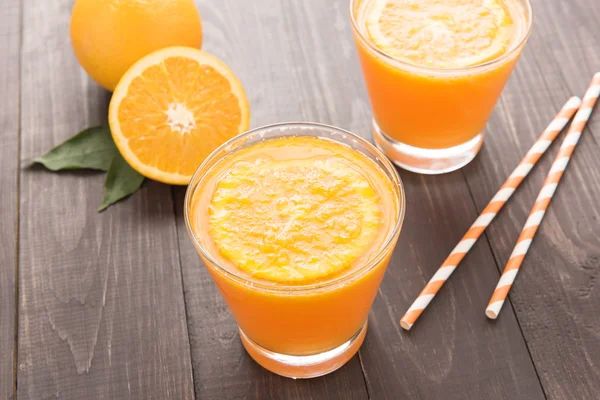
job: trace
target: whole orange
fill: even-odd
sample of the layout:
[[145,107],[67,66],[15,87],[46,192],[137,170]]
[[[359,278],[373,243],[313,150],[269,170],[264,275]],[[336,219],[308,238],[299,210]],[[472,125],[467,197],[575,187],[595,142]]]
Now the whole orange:
[[113,91],[120,79],[131,65],[147,54],[162,48],[176,45],[200,48],[202,43],[202,27],[199,13],[193,0],[76,0],[72,12],[70,30],[72,43],[76,57],[81,65],[95,81],[109,91]]

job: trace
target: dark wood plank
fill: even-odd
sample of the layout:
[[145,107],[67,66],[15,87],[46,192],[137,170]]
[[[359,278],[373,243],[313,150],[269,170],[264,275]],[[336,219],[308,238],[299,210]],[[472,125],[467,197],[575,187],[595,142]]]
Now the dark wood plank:
[[[20,290],[18,368],[18,399],[194,399],[190,357],[171,193],[169,187],[156,183],[149,183],[133,197],[101,214],[95,212],[103,191],[103,175],[78,173],[53,174],[37,168],[25,168],[21,173],[20,228]],[[22,160],[24,164],[81,129],[88,126],[106,122],[109,95],[88,79],[78,65],[71,50],[68,27],[72,1],[46,1],[24,0],[24,14],[22,82]]]
[[4,94],[0,106],[0,168],[0,224],[1,228],[0,233],[0,399],[13,399],[15,377],[14,371],[15,359],[15,314],[16,309],[15,294],[16,284],[17,216],[18,176],[19,154],[19,76],[20,54],[20,1],[0,2],[0,93]]
[[[461,172],[442,177],[423,177],[403,172],[408,196],[408,213],[401,239],[370,317],[370,331],[360,354],[371,398],[480,398],[491,394],[493,398],[544,398],[514,315],[508,310],[505,326],[491,326],[476,306],[487,301],[487,287],[493,287],[499,275],[488,245],[483,239],[466,261],[472,266],[459,271],[411,333],[402,332],[398,319],[476,216],[476,210]],[[253,115],[253,126],[284,120],[310,120],[338,125],[369,137],[369,106],[352,40],[346,0],[324,2],[315,0],[275,2],[216,2],[207,0],[199,3],[205,26],[205,49],[219,55],[237,72],[249,93]],[[179,236],[196,390],[199,398],[226,394],[232,397],[271,398],[365,398],[358,382],[361,378],[354,361],[330,376],[306,382],[282,379],[261,369],[243,352],[232,317],[197,258],[180,219]],[[175,197],[179,215],[183,201],[183,190],[176,190]]]
[[491,398],[496,399],[543,399],[543,393],[512,311],[507,306],[506,323],[500,327],[489,323],[481,310],[488,297],[487,289],[495,286],[499,275],[485,238],[481,239],[409,333],[400,328],[398,320],[477,216],[469,199],[469,193],[459,172],[437,177],[424,177],[403,173],[402,177],[408,194],[407,215],[401,238],[374,306],[370,321],[370,336],[361,350],[361,355],[374,399],[420,398],[467,399]]
[[[399,327],[398,320],[477,215],[467,187],[460,172],[444,176],[428,177],[402,172],[407,194],[407,215],[401,237],[370,317],[370,332],[360,353],[371,398],[443,398],[447,399],[482,398],[544,398],[541,388],[514,316],[508,315],[509,323],[502,327],[491,326],[476,306],[487,301],[486,287],[493,287],[499,276],[488,244],[482,240],[418,324],[409,334]],[[317,0],[298,2],[290,0],[286,3],[294,18],[288,26],[289,32],[295,34],[297,46],[292,46],[290,50],[298,68],[297,80],[303,89],[301,101],[313,111],[307,116],[344,127],[370,138],[369,121],[370,113],[358,63],[355,56],[346,1],[334,1],[325,6]]]
[[[595,114],[585,131],[510,294],[511,300],[548,399],[597,398],[600,391],[600,317],[600,291],[597,284],[600,277],[600,210],[596,204],[600,193],[600,167],[599,150],[600,118]],[[600,4],[593,0],[581,0],[570,2],[535,0],[533,8],[537,12],[534,32],[490,122],[485,146],[481,156],[464,170],[479,210],[483,207],[564,102],[571,95],[583,95],[594,72],[600,70],[600,39],[597,34]],[[505,265],[558,148],[555,144],[487,232],[500,267]],[[507,324],[506,309],[495,324],[495,327]],[[483,315],[483,303],[478,311]],[[494,291],[490,285],[488,296]]]
[[[246,353],[239,340],[237,327],[224,302],[203,266],[186,233],[182,215],[184,189],[175,187],[174,192],[178,216],[178,229],[184,284],[196,392],[197,398],[316,399],[366,399],[367,395],[358,357],[334,374],[321,378],[303,381],[295,381],[269,373],[253,361]],[[304,107],[312,106],[303,101],[300,86],[306,83],[297,80],[296,69],[306,68],[306,63],[296,64],[289,51],[290,36],[284,34],[288,29],[286,17],[292,13],[282,3],[267,1],[250,2],[205,0],[198,2],[204,25],[204,49],[223,59],[238,75],[244,85],[250,100],[253,127],[280,121],[295,120],[311,116]]]
[[[532,0],[536,8],[537,21],[534,43],[540,52],[536,57],[537,64],[546,77],[546,81],[553,81],[562,88],[568,88],[570,93],[577,93],[582,96],[593,74],[600,71],[600,37],[598,33],[597,22],[600,18],[600,3],[593,0],[576,0],[571,3],[556,1],[549,3]],[[595,118],[588,123],[588,131],[596,138],[595,142],[600,141],[600,118]],[[548,60],[553,60],[547,65],[541,63]],[[556,29],[557,25],[563,29]],[[575,26],[577,29],[569,29]]]

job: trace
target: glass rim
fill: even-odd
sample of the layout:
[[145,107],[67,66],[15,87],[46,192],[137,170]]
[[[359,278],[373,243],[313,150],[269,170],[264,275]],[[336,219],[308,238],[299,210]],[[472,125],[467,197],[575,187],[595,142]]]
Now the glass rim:
[[[398,235],[402,227],[405,214],[406,203],[404,186],[396,169],[386,156],[374,145],[367,140],[352,132],[330,125],[311,122],[283,122],[266,125],[249,130],[227,141],[212,152],[195,171],[186,190],[184,202],[184,218],[187,231],[190,238],[196,249],[204,259],[211,263],[216,271],[242,285],[263,291],[281,294],[291,293],[295,294],[316,291],[324,291],[358,278],[375,268],[385,257],[391,246],[395,246],[394,238]],[[247,137],[261,132],[278,128],[294,127],[298,126],[327,129],[349,136],[375,155],[377,159],[383,166],[377,166],[384,171],[386,176],[391,182],[398,197],[398,208],[395,214],[395,222],[387,237],[375,254],[368,260],[356,268],[351,272],[326,281],[302,285],[278,284],[267,284],[249,277],[242,276],[225,268],[218,261],[198,240],[191,225],[189,214],[192,199],[201,180],[212,168],[218,154],[225,151],[234,144],[241,141],[243,147]],[[337,142],[344,143],[334,138],[327,138]]]
[[464,73],[475,71],[499,64],[511,57],[517,50],[523,46],[531,34],[533,25],[534,14],[530,0],[519,0],[525,4],[525,9],[529,17],[527,23],[526,31],[515,45],[507,51],[498,57],[480,64],[470,65],[465,67],[455,68],[442,68],[422,66],[397,59],[384,52],[373,44],[364,34],[359,28],[354,11],[355,6],[358,1],[366,1],[364,0],[350,0],[350,17],[353,29],[359,37],[362,42],[372,51],[383,58],[386,62],[390,62],[401,67],[411,68],[425,72],[441,74]]

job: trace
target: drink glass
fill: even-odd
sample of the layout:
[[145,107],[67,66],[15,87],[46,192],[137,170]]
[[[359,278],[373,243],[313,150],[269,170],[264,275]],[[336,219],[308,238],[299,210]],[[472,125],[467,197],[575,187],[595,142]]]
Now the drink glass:
[[482,146],[484,135],[483,130],[523,48],[531,31],[532,21],[532,11],[529,0],[518,0],[524,14],[524,26],[521,37],[516,40],[514,46],[494,59],[478,65],[449,69],[433,68],[415,65],[395,59],[376,47],[365,32],[361,22],[361,12],[365,12],[361,6],[369,0],[350,0],[350,11],[356,45],[373,112],[372,130],[375,143],[394,163],[403,168],[417,173],[436,174],[453,171],[469,163],[477,154]]
[[[187,190],[185,201],[185,219],[188,233],[200,257],[227,304],[238,324],[241,341],[251,357],[268,370],[287,377],[300,378],[316,377],[336,370],[349,360],[358,350],[366,334],[368,314],[384,274],[401,229],[405,208],[404,189],[395,168],[377,148],[365,140],[349,132],[331,126],[307,123],[283,123],[255,129],[234,138],[213,152],[196,171]],[[370,158],[390,181],[393,191],[395,210],[391,215],[383,215],[392,222],[390,231],[379,249],[363,264],[344,275],[325,282],[300,285],[289,285],[256,281],[224,268],[202,243],[209,234],[206,229],[199,231],[190,220],[194,197],[203,190],[202,183],[213,166],[225,155],[260,141],[285,136],[310,136],[328,139],[346,145]]]

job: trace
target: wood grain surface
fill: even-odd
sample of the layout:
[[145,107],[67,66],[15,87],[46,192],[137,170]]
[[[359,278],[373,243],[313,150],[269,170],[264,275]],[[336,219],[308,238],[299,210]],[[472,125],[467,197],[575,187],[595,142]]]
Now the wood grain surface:
[[20,4],[16,2],[0,2],[0,92],[3,98],[0,102],[0,241],[0,399],[12,399],[14,394],[15,372],[15,338],[17,257],[17,217],[19,146],[19,95],[20,35]]
[[[70,46],[68,23],[73,0],[0,0],[0,137],[0,223],[0,400],[13,399],[546,399],[595,399],[600,392],[600,207],[600,116],[592,117],[498,321],[488,321],[483,312],[557,149],[554,144],[409,333],[399,328],[399,318],[564,101],[571,95],[582,96],[593,73],[600,70],[600,3],[595,0],[534,0],[535,29],[486,129],[486,142],[480,155],[463,170],[442,176],[423,176],[401,171],[407,195],[407,212],[401,236],[369,319],[369,332],[360,353],[339,371],[318,379],[293,381],[262,370],[242,349],[234,319],[200,261],[186,233],[182,214],[185,189],[148,182],[136,195],[98,215],[96,209],[102,194],[102,173],[51,173],[29,165],[31,160],[85,127],[105,123],[110,95],[91,81],[78,65]],[[252,127],[283,121],[300,120],[333,124],[370,138],[370,109],[351,34],[347,0],[197,0],[204,27],[204,49],[224,60],[241,79],[251,102]]]
[[[518,278],[510,293],[510,298],[547,397],[553,399],[591,399],[600,396],[600,286],[600,208],[597,203],[600,192],[600,135],[600,119],[596,111],[584,133],[528,254]],[[532,4],[536,13],[535,29],[488,126],[488,133],[483,152],[464,172],[477,206],[480,211],[567,98],[572,95],[583,96],[594,73],[600,71],[600,30],[598,22],[600,3],[595,1],[553,2],[538,0]],[[558,149],[563,134],[544,157],[488,231],[488,237],[500,269],[504,267]],[[506,321],[505,309],[494,325],[503,325]],[[480,313],[486,305],[481,304]]]
[[21,87],[21,104],[22,164],[20,203],[20,288],[17,399],[193,399],[193,389],[190,356],[170,187],[150,182],[132,198],[100,214],[96,210],[102,197],[103,175],[91,173],[50,173],[38,168],[26,166],[33,157],[43,153],[83,128],[106,122],[109,94],[90,81],[80,68],[71,50],[68,28],[72,1],[43,1],[26,0],[23,5],[23,56]]

